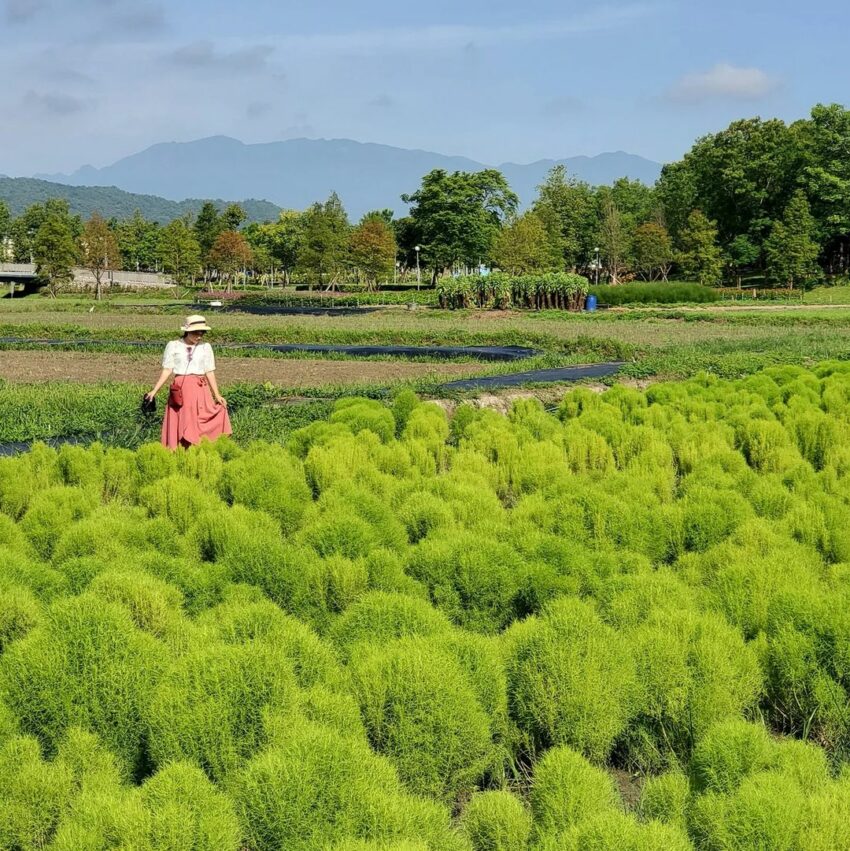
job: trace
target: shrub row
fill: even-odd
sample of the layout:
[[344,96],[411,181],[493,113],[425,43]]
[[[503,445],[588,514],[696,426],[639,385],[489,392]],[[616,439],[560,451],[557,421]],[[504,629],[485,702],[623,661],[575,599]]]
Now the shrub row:
[[453,309],[474,307],[504,309],[511,308],[581,310],[588,290],[587,278],[571,273],[548,273],[532,275],[513,276],[503,273],[493,273],[486,276],[466,276],[441,278],[436,285],[440,307]]
[[722,297],[720,291],[697,283],[672,281],[667,282],[631,283],[615,286],[605,285],[589,287],[588,293],[596,296],[599,303],[614,306],[645,304],[661,305],[670,304],[708,303],[718,301]]

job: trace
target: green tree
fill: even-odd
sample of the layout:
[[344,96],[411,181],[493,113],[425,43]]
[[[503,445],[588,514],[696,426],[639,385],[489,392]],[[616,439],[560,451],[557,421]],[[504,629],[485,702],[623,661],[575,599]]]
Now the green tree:
[[401,196],[404,202],[411,205],[410,217],[421,237],[422,261],[432,269],[432,285],[443,271],[458,264],[468,267],[476,266],[489,256],[494,241],[505,219],[516,210],[518,200],[502,174],[497,170],[489,169],[474,173],[462,172],[449,173],[437,168],[424,177],[420,187],[415,193]]
[[150,271],[156,268],[159,257],[158,247],[160,227],[158,223],[149,221],[144,218],[139,210],[136,210],[131,218],[118,223],[116,227],[116,237],[124,268]]
[[717,242],[718,234],[716,223],[711,220],[700,210],[693,210],[689,216],[687,225],[680,236],[680,250],[678,261],[685,276],[706,285],[715,286],[721,282],[723,267],[723,253]]
[[304,214],[294,210],[283,210],[280,214],[278,220],[268,225],[269,231],[269,250],[272,257],[282,271],[285,285],[291,283],[292,275],[298,264],[299,256],[304,244]]
[[225,209],[220,218],[221,224],[225,230],[237,231],[246,219],[247,215],[244,209],[239,204],[231,203]]
[[739,289],[741,285],[741,276],[744,269],[754,266],[759,260],[761,253],[759,246],[755,245],[747,235],[737,235],[730,243],[726,252],[727,262]]
[[6,261],[7,251],[7,240],[11,238],[11,216],[8,205],[0,198],[0,262]]
[[46,284],[51,295],[55,297],[61,288],[73,280],[73,267],[78,259],[78,255],[74,224],[66,202],[54,203],[50,201],[45,204],[43,218],[32,241],[32,254],[38,278]]
[[200,261],[204,268],[205,281],[209,278],[211,269],[209,259],[210,252],[219,234],[225,229],[225,225],[212,201],[204,201],[193,226],[193,230],[200,252]]
[[300,266],[310,275],[309,285],[312,290],[313,278],[317,279],[320,287],[324,286],[326,278],[329,282],[328,288],[335,286],[336,282],[346,260],[350,227],[346,213],[338,196],[334,192],[324,204],[316,203],[303,214],[303,241],[298,260]]
[[632,243],[635,267],[640,275],[647,280],[654,280],[659,277],[666,282],[674,256],[672,240],[665,226],[656,222],[647,222],[636,227]]
[[491,253],[492,263],[497,267],[512,274],[523,274],[540,271],[561,269],[562,259],[558,244],[554,243],[541,217],[533,211],[529,211],[519,217],[513,218],[505,225],[496,238]]
[[850,269],[850,110],[838,104],[814,106],[810,120],[798,122],[791,127],[801,147],[802,166],[800,181],[810,202],[815,224],[815,237],[822,246],[826,269],[833,274],[846,274]]
[[363,273],[368,289],[377,289],[381,278],[392,275],[397,251],[397,247],[393,229],[380,213],[366,215],[350,234],[350,248],[351,262]]
[[95,279],[95,296],[98,301],[102,299],[102,278],[105,271],[115,268],[120,265],[120,257],[117,241],[114,234],[107,223],[100,214],[94,212],[86,223],[80,240],[81,256],[83,264],[91,272]]
[[798,190],[791,199],[780,221],[775,222],[765,245],[765,253],[768,273],[772,280],[792,288],[796,285],[801,285],[817,277],[819,270],[817,260],[819,253],[818,243],[814,239],[815,225],[806,196],[802,190]]
[[176,284],[183,284],[192,279],[200,267],[201,257],[200,247],[193,231],[185,219],[176,219],[160,230],[158,250],[163,269],[170,274]]
[[598,238],[598,216],[597,203],[594,192],[590,185],[568,176],[564,165],[557,165],[549,172],[544,183],[538,187],[538,197],[532,207],[546,227],[554,250],[559,251],[562,257],[562,267],[567,269],[586,268],[595,257],[595,249]]
[[602,197],[601,216],[599,235],[599,243],[601,250],[601,257],[607,270],[611,284],[616,285],[621,282],[621,278],[629,267],[631,259],[631,235],[628,228],[628,223],[621,214],[611,193]]
[[683,216],[698,208],[716,224],[720,244],[726,247],[737,235],[746,234],[757,246],[762,244],[775,220],[779,218],[794,189],[801,163],[800,149],[796,135],[779,119],[765,121],[757,118],[733,122],[726,130],[700,138],[680,163],[663,169],[658,192],[664,201],[666,220],[673,222],[676,235],[688,225]]

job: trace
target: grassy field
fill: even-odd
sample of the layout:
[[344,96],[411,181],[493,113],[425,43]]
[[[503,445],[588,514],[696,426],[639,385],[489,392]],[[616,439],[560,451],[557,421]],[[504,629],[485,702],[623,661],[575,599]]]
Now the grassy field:
[[[619,309],[586,314],[556,312],[464,311],[394,308],[347,316],[274,316],[227,312],[209,315],[215,329],[208,339],[217,347],[221,383],[228,396],[234,386],[266,386],[275,399],[305,395],[329,399],[356,392],[387,399],[407,386],[430,398],[446,396],[439,386],[450,377],[524,371],[535,368],[620,360],[626,364],[614,381],[644,384],[667,379],[687,378],[703,371],[725,378],[745,377],[767,366],[788,364],[808,366],[824,360],[850,359],[850,308],[773,306],[748,308],[714,305],[697,307]],[[70,385],[108,383],[125,385],[118,408],[122,413],[119,434],[132,433],[136,416],[133,399],[156,378],[160,346],[175,336],[180,314],[153,304],[93,305],[90,301],[23,299],[0,302],[0,338],[17,337],[32,341],[48,338],[74,341],[63,351],[33,343],[0,345],[0,379],[8,384],[42,384],[30,393],[48,413],[49,430],[22,426],[27,417],[4,418],[0,440],[102,432],[85,416],[70,418],[77,425],[69,433],[55,381]],[[238,348],[254,342],[289,343],[407,345],[521,345],[535,347],[542,354],[531,360],[504,364],[403,359],[385,356],[359,361],[342,355],[280,354]],[[263,410],[269,438],[287,433],[292,412]],[[544,398],[551,398],[566,388],[550,388]],[[146,341],[145,348],[128,345]],[[245,431],[257,437],[256,427]]]

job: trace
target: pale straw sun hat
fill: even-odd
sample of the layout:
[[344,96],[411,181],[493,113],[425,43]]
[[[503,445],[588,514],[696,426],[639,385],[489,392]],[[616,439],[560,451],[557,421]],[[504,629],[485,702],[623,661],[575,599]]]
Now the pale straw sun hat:
[[197,331],[208,331],[212,330],[202,315],[191,315],[186,317],[184,323],[181,327],[180,330],[186,333]]

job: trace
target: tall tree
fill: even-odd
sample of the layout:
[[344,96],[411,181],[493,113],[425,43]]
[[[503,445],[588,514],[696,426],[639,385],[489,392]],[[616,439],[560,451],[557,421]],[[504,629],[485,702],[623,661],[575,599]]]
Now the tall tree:
[[563,262],[559,244],[553,240],[540,216],[531,210],[521,216],[510,220],[502,229],[496,239],[491,252],[492,263],[502,270],[512,274],[524,274],[541,271],[561,269]]
[[7,240],[11,238],[11,216],[8,205],[0,198],[0,262],[5,262],[7,253]]
[[219,278],[225,281],[228,292],[232,292],[233,279],[236,272],[252,263],[253,255],[250,246],[243,235],[235,231],[225,230],[219,234],[210,251],[209,260],[218,273]]
[[176,219],[160,230],[159,238],[159,256],[164,270],[170,274],[176,284],[185,284],[188,280],[192,279],[199,269],[201,256],[199,244],[192,229],[185,219]]
[[392,275],[397,253],[397,247],[393,231],[389,223],[379,214],[367,214],[352,231],[350,237],[350,247],[351,261],[363,275],[369,290],[378,289],[381,278]]
[[810,202],[816,228],[815,237],[822,246],[826,269],[833,274],[846,274],[850,269],[850,110],[837,104],[814,106],[810,120],[798,122],[792,127],[802,151],[802,170],[800,181]]
[[647,222],[636,227],[633,238],[633,253],[636,270],[645,280],[654,280],[659,277],[666,282],[674,257],[672,241],[666,227],[656,222]]
[[716,223],[711,220],[700,210],[693,210],[689,216],[687,225],[680,235],[680,250],[678,261],[686,277],[696,280],[705,285],[715,286],[721,282],[723,270],[723,254],[718,242],[718,233]]
[[225,209],[220,218],[221,223],[224,229],[232,231],[237,231],[246,219],[247,215],[244,209],[237,203],[231,203]]
[[412,205],[410,216],[422,240],[422,259],[432,269],[432,284],[443,271],[456,265],[475,266],[489,257],[493,243],[504,221],[517,207],[518,199],[501,173],[493,168],[474,173],[460,172],[449,173],[437,168],[425,176],[419,189],[412,194],[401,196],[404,202]]
[[[738,235],[746,235],[756,244],[761,245],[793,193],[801,163],[800,150],[795,134],[780,120],[749,119],[733,122],[726,130],[700,138],[680,163],[663,169],[659,193],[669,207],[666,211],[667,219],[675,223],[674,233],[688,226],[681,219],[684,211],[699,209],[717,224],[719,242],[725,247]],[[690,196],[675,200],[676,192]]]
[[802,190],[797,190],[785,210],[782,219],[774,223],[772,230],[765,244],[765,251],[768,274],[773,280],[790,288],[804,284],[818,277],[819,269],[817,262],[819,247],[813,236],[815,232],[815,222],[811,214],[809,204]]
[[272,257],[276,262],[283,274],[285,284],[291,284],[292,275],[297,265],[304,241],[304,214],[294,210],[282,210],[277,221],[269,224],[269,250]]
[[327,278],[329,287],[335,286],[337,278],[344,264],[347,255],[349,231],[350,227],[347,216],[340,200],[335,192],[324,204],[316,203],[304,213],[303,226],[303,241],[299,257],[299,264],[310,276],[309,285],[312,290],[313,276],[317,279],[320,287],[324,286]]
[[124,267],[128,269],[151,271],[157,267],[159,256],[158,248],[160,227],[158,223],[149,221],[144,218],[139,210],[135,210],[132,217],[118,223],[115,230],[118,246]]
[[193,226],[195,237],[199,248],[201,263],[204,268],[205,279],[208,279],[210,270],[209,256],[216,239],[225,226],[214,204],[210,201],[204,201]]
[[557,165],[549,172],[544,183],[538,187],[538,197],[533,205],[533,209],[543,222],[550,235],[550,242],[559,248],[562,258],[562,266],[567,269],[586,268],[594,257],[598,231],[598,211],[594,192],[590,185],[568,176],[564,165]]
[[608,195],[602,202],[599,238],[602,259],[608,272],[610,283],[614,285],[620,284],[620,279],[629,266],[631,251],[631,241],[627,226],[612,196]]
[[116,268],[120,263],[120,258],[117,241],[114,234],[107,223],[99,213],[94,213],[85,224],[80,241],[82,264],[93,273],[95,280],[95,298],[100,301],[102,297],[102,278],[105,271]]
[[745,269],[752,267],[760,260],[761,250],[747,235],[737,235],[729,244],[726,251],[727,262],[739,289],[741,288],[742,274]]
[[78,257],[73,221],[68,212],[67,204],[53,204],[49,202],[45,205],[43,219],[32,241],[32,253],[38,278],[46,284],[51,295],[55,297],[61,288],[73,280],[73,267]]

